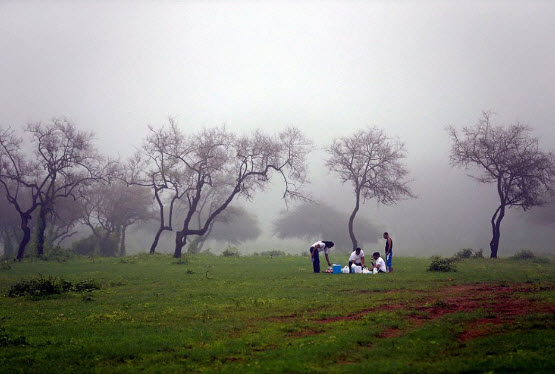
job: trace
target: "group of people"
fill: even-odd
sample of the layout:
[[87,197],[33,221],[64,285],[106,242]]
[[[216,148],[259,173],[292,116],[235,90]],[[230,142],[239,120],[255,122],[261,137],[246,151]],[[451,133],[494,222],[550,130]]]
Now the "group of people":
[[[383,237],[386,241],[385,246],[385,252],[386,260],[384,261],[379,252],[374,252],[372,257],[374,261],[371,260],[369,269],[377,269],[379,273],[391,272],[393,271],[392,264],[392,254],[393,242],[387,231],[383,233]],[[329,259],[329,249],[335,246],[332,241],[326,241],[322,240],[313,244],[310,248],[311,257],[314,273],[320,273],[320,264],[319,253],[324,252],[328,266],[332,266],[332,265]],[[366,267],[364,252],[361,248],[356,248],[351,254],[349,258],[349,265],[350,273],[353,265],[361,266],[362,268]]]

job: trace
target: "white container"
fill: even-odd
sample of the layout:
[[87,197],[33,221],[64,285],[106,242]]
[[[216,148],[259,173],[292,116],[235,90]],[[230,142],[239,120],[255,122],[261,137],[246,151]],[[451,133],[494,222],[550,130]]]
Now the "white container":
[[353,266],[355,270],[353,271],[356,273],[362,273],[362,267],[360,266],[355,265]]
[[377,274],[378,273],[378,269],[376,268],[373,269],[373,274]]

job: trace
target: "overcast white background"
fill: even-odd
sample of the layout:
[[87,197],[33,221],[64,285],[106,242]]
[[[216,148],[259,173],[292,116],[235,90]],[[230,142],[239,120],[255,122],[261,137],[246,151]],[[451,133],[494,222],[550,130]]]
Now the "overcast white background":
[[[382,229],[391,232],[400,253],[411,254],[453,251],[461,247],[489,248],[489,219],[496,206],[495,190],[467,178],[465,170],[451,169],[448,158],[449,140],[444,130],[447,125],[463,126],[475,123],[482,110],[495,110],[498,123],[527,122],[533,127],[544,149],[555,149],[555,2],[549,1],[366,1],[180,1],[0,1],[0,126],[22,126],[29,121],[47,120],[55,116],[67,116],[82,128],[95,131],[99,148],[108,154],[126,156],[142,141],[148,124],[161,125],[171,114],[185,130],[224,124],[232,131],[245,132],[260,127],[271,133],[291,124],[301,127],[314,142],[315,150],[310,159],[312,196],[346,212],[353,202],[348,190],[324,169],[326,147],[334,137],[347,135],[364,126],[376,125],[405,141],[415,194],[420,198],[385,208],[369,201],[362,213]],[[554,251],[555,228],[530,224],[518,211],[510,211],[502,227],[501,254],[525,247],[545,251]],[[250,208],[258,215],[266,232],[261,240],[245,247],[264,250],[297,243],[280,244],[270,233],[271,222],[283,207],[279,202],[279,185],[256,197]]]

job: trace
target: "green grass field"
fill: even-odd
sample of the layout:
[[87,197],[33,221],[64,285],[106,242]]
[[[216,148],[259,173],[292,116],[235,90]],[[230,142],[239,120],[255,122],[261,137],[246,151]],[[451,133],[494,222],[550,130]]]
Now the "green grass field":
[[[167,255],[137,255],[132,257],[95,259],[79,258],[62,263],[37,260],[6,265],[0,271],[0,373],[131,372],[286,372],[290,373],[327,372],[347,373],[391,372],[402,373],[473,372],[484,373],[529,372],[553,372],[555,368],[555,318],[555,264],[548,260],[470,259],[457,263],[457,272],[439,273],[426,271],[429,259],[395,258],[395,273],[374,275],[351,274],[313,274],[308,256],[257,256],[232,258],[204,255],[191,256],[179,262]],[[40,274],[60,276],[69,281],[96,280],[103,286],[99,291],[71,292],[44,298],[6,296],[11,284]]]

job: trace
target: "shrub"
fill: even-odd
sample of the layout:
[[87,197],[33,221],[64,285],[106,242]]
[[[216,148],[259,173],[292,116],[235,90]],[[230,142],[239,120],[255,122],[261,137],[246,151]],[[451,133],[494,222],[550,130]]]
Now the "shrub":
[[47,247],[45,250],[45,255],[43,259],[46,260],[51,260],[61,262],[65,262],[72,258],[74,254],[70,251],[58,246],[55,247]]
[[239,250],[235,247],[228,247],[222,252],[222,256],[227,257],[238,257],[239,255]]
[[75,254],[82,255],[90,255],[94,254],[97,246],[98,241],[95,237],[91,235],[91,236],[73,242],[72,246],[72,250]]
[[524,260],[533,259],[536,257],[532,251],[530,250],[525,249],[521,249],[521,250],[514,254],[511,258],[517,260]]
[[471,258],[473,254],[473,250],[469,248],[465,248],[467,249],[462,249],[457,252],[453,257],[454,259],[458,260]]
[[77,282],[72,285],[70,290],[76,292],[86,292],[100,289],[101,287],[99,283],[97,281],[93,280],[89,280],[85,279]]
[[35,297],[43,297],[51,295],[56,295],[71,291],[78,292],[90,291],[93,290],[100,289],[100,285],[96,281],[88,280],[83,280],[74,284],[61,278],[53,276],[45,277],[41,275],[37,277],[15,283],[9,288],[7,296],[12,297],[16,297],[29,295]]
[[436,271],[443,272],[456,271],[455,264],[455,259],[451,258],[444,258],[440,256],[432,256],[432,261],[428,267],[428,271]]
[[475,252],[472,256],[472,258],[484,258],[483,251],[483,249],[478,249],[480,250],[476,251]]
[[1,259],[0,262],[0,270],[10,270],[11,268],[10,262],[12,262],[8,259]]

